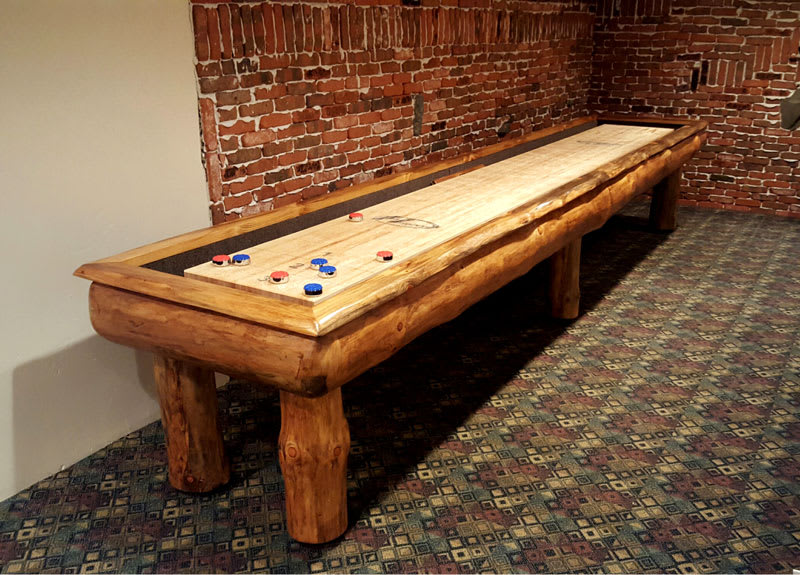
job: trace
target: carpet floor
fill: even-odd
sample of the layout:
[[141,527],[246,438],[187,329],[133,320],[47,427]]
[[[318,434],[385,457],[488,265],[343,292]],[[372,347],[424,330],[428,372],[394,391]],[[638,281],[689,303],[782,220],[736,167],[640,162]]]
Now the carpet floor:
[[285,527],[282,484],[276,449],[279,426],[277,393],[242,382],[232,382],[219,392],[220,414],[234,473],[230,486],[204,496],[181,494],[168,485],[162,426],[157,422],[123,438],[65,470],[0,503],[0,571],[10,573],[225,572],[492,573],[565,572],[644,573],[789,573],[800,566],[800,220],[681,208],[679,229],[670,235],[647,232],[643,204],[634,204],[583,241],[582,316],[570,323],[548,318],[545,265],[538,267],[451,322],[432,331],[342,389],[352,438],[348,477],[350,527],[342,538],[322,546],[301,545],[289,538]]

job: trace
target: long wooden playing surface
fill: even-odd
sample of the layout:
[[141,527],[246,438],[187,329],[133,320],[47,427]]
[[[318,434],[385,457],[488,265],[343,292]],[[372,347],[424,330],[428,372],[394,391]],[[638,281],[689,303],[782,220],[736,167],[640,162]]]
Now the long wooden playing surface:
[[[185,276],[279,298],[285,298],[311,305],[331,297],[392,267],[470,231],[520,206],[541,200],[546,203],[549,192],[627,154],[635,151],[673,131],[669,128],[604,124],[539,148],[362,210],[363,222],[351,222],[346,217],[325,222],[244,250],[251,257],[252,265],[219,267],[209,262],[185,270]],[[324,256],[338,270],[335,278],[319,278],[317,271],[309,268],[310,259]],[[265,280],[270,273],[279,270],[288,271],[291,280],[285,284],[273,284]],[[324,290],[322,296],[304,296],[303,286],[308,283],[320,283]],[[394,252],[393,261],[384,263],[376,260],[376,252],[384,250]]]

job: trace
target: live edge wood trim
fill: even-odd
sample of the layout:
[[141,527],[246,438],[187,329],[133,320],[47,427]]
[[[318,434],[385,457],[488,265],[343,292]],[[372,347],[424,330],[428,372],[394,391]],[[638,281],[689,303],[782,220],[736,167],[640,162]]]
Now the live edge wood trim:
[[[630,172],[640,170],[646,164],[661,165],[678,157],[685,161],[699,148],[704,138],[705,122],[688,123],[640,150],[553,191],[548,197],[517,209],[466,236],[442,245],[420,257],[392,268],[380,276],[380,282],[365,282],[353,289],[312,306],[275,301],[261,295],[137,267],[144,263],[239,233],[274,223],[276,218],[293,217],[300,213],[266,214],[192,233],[79,267],[74,274],[95,282],[303,335],[320,336],[333,332],[358,316],[405,292],[445,267],[522,226],[531,225],[585,195],[590,196]],[[326,197],[319,201],[319,207],[309,204],[302,207],[303,213],[398,183],[397,177],[406,181],[443,168],[443,163],[377,181],[345,195]],[[532,134],[523,140],[530,141],[597,119],[590,117]],[[492,146],[489,150],[447,163],[453,165],[523,143],[520,139]],[[657,120],[623,119],[645,123]]]
[[[523,227],[535,226],[540,222],[571,207],[580,198],[594,198],[597,193],[618,181],[647,168],[663,170],[664,166],[675,166],[676,170],[701,146],[702,137],[694,136],[688,140],[672,146],[651,157],[653,150],[648,146],[621,159],[553,191],[546,197],[518,208],[468,233],[434,248],[425,253],[423,257],[413,258],[393,267],[385,273],[372,279],[379,281],[366,281],[344,292],[319,303],[313,308],[316,320],[320,328],[319,334],[323,335],[343,326],[360,315],[406,292],[427,279],[486,246]],[[657,180],[648,185],[631,190],[628,199],[647,190],[655,184]],[[621,164],[625,169],[617,168]]]
[[222,373],[267,384],[284,390],[309,396],[321,395],[327,390],[323,375],[308,372],[308,365],[312,367],[321,365],[319,339],[272,328],[256,323],[135,293],[95,282],[90,286],[89,305],[91,322],[96,331],[111,341],[188,362],[203,365]]
[[535,265],[592,230],[597,229],[636,195],[650,188],[680,167],[701,144],[701,138],[697,136],[674,150],[667,150],[658,162],[649,162],[611,183],[582,196],[501,238],[483,246],[460,261],[457,266],[451,266],[370,312],[352,320],[321,338],[326,369],[326,386],[331,389],[343,384],[392,355],[400,348],[431,328],[454,318],[475,303],[514,279],[526,273]]
[[[523,212],[513,214],[517,225],[511,233],[492,239],[492,234],[470,238],[478,247],[460,255],[458,263],[426,276],[420,268],[407,270],[410,277],[427,277],[423,281],[410,280],[395,298],[379,300],[365,314],[333,313],[328,325],[338,326],[314,337],[271,327],[263,321],[243,321],[238,317],[185,305],[180,305],[96,283],[90,289],[90,313],[95,330],[113,341],[206,365],[224,373],[268,384],[304,396],[318,396],[340,386],[388,357],[424,332],[458,316],[461,312],[583,235],[599,227],[634,196],[649,189],[674,172],[700,147],[703,137],[697,134],[671,149],[666,150],[611,180],[593,175],[580,185],[588,186],[588,191],[571,193],[556,208],[539,215]],[[445,247],[435,257],[451,257]],[[599,186],[593,177],[604,179]]]

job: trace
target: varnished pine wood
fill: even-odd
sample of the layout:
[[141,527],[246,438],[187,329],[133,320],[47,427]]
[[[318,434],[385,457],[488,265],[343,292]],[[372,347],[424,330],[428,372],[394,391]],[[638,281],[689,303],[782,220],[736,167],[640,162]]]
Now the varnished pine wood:
[[193,363],[202,364],[219,372],[270,385],[280,389],[306,395],[318,395],[326,391],[325,379],[319,372],[319,343],[318,339],[235,318],[201,309],[169,302],[93,282],[90,291],[90,318],[96,331],[111,341],[125,345],[158,353],[168,349],[171,356]]
[[699,147],[699,141],[674,154],[667,152],[660,162],[650,162],[608,186],[583,195],[495,242],[489,242],[459,260],[459,264],[450,266],[417,284],[409,284],[402,294],[371,310],[342,322],[341,327],[321,338],[324,367],[328,389],[342,385],[388,357],[423,333],[453,318],[500,287],[528,272],[531,268],[571,242],[600,227],[636,195],[650,188],[688,157],[684,154]]
[[665,117],[654,115],[651,116],[643,115],[632,116],[624,114],[599,114],[597,119],[599,123],[621,123],[651,125],[663,125],[686,126],[694,127],[698,130],[706,128],[706,122],[702,121],[688,121],[684,118]]
[[82,266],[74,275],[90,279],[95,283],[119,288],[175,303],[209,310],[248,321],[264,323],[280,329],[308,335],[318,335],[319,327],[310,306],[298,301],[285,302],[266,298],[255,298],[249,294],[227,286],[212,285],[207,282],[172,275],[145,268],[136,267],[118,263],[93,263]]
[[[423,258],[416,258],[395,267],[380,276],[380,282],[364,282],[353,287],[340,297],[332,298],[314,306],[314,312],[320,327],[320,335],[328,333],[367,312],[417,286],[422,282],[488,245],[494,245],[511,232],[539,221],[545,221],[565,207],[579,203],[581,198],[610,197],[610,190],[620,190],[623,184],[626,201],[650,188],[658,181],[687,160],[701,145],[703,138],[696,136],[644,162],[610,184],[601,173],[593,173],[561,190],[555,190],[545,206],[538,204],[522,207],[471,232],[428,251]],[[575,221],[587,214],[579,210],[571,215],[568,210],[563,217],[568,221]],[[610,216],[604,206],[599,206],[606,218]]]
[[[288,300],[318,304],[339,294],[345,295],[355,285],[368,280],[375,288],[388,274],[390,270],[406,261],[423,258],[428,250],[465,235],[524,206],[547,207],[552,190],[559,189],[672,133],[672,128],[602,125],[491,165],[361,210],[365,220],[357,223],[341,217],[244,249],[253,261],[249,266],[219,266],[206,262],[185,270],[185,276]],[[321,279],[307,264],[313,257],[325,257],[338,268],[337,277]],[[275,284],[263,280],[273,270],[290,271],[289,284]],[[303,293],[303,284],[320,281],[324,287],[323,295],[311,298]],[[375,253],[381,250],[394,251],[394,261],[384,263],[375,261]],[[387,224],[382,218],[399,218],[412,221],[413,226]],[[496,230],[501,233],[511,231],[506,228]]]
[[650,223],[653,228],[660,231],[671,231],[675,229],[677,225],[677,211],[679,196],[681,174],[681,170],[679,169],[666,177],[653,187],[653,191],[650,209]]
[[575,319],[579,316],[580,296],[579,280],[581,244],[581,238],[567,244],[550,257],[550,279],[549,292],[551,304],[552,316],[561,319]]
[[[525,272],[569,242],[598,227],[637,194],[647,190],[676,169],[701,145],[698,136],[648,161],[605,188],[588,181],[589,190],[569,202],[540,216],[536,209],[509,214],[508,220],[493,224],[517,231],[499,236],[490,226],[451,244],[439,246],[426,259],[407,263],[376,292],[369,292],[364,285],[356,286],[350,295],[350,305],[342,306],[336,300],[316,306],[321,337],[308,337],[269,327],[273,317],[265,317],[259,322],[240,321],[237,308],[224,315],[94,283],[90,292],[90,310],[94,329],[112,341],[146,349],[169,349],[172,355],[207,364],[224,373],[235,374],[303,395],[317,395],[340,385],[379,362],[422,333],[458,315],[462,310]],[[250,359],[241,363],[242,354]]]
[[230,475],[230,470],[217,420],[217,404],[214,371],[162,356],[157,354],[154,358],[154,371],[166,440],[170,484],[178,490],[193,492],[208,492],[228,482]]
[[287,524],[290,535],[297,540],[306,543],[325,543],[341,535],[347,529],[346,472],[350,441],[349,428],[344,415],[340,388],[321,397],[307,398],[284,392],[280,393],[281,417],[281,428],[279,440],[279,457],[285,483]]
[[76,271],[76,275],[101,283],[132,290],[142,294],[195,307],[210,309],[226,315],[309,335],[321,335],[334,330],[359,314],[368,311],[423,280],[427,276],[467,255],[485,243],[493,241],[519,226],[533,221],[585,194],[589,194],[630,170],[639,170],[644,164],[669,165],[676,169],[698,149],[705,137],[696,126],[684,126],[657,142],[555,190],[533,205],[525,206],[459,238],[428,252],[425,257],[393,268],[389,273],[381,276],[379,284],[362,283],[343,297],[317,304],[311,313],[302,306],[270,305],[261,298],[246,293],[232,294],[240,290],[168,275],[163,273],[119,263],[94,263],[83,266]]

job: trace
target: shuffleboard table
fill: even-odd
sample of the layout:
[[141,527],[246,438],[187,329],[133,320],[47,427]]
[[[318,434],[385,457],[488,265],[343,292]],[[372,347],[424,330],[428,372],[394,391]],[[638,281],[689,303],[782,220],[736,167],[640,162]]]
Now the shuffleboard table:
[[[599,227],[634,196],[652,189],[651,224],[658,230],[674,229],[681,167],[704,142],[705,123],[698,121],[591,116],[495,144],[470,154],[385,177],[300,204],[186,234],[81,266],[74,274],[91,280],[89,303],[92,325],[111,341],[155,352],[155,372],[167,445],[170,483],[179,490],[204,493],[228,482],[230,471],[217,418],[215,371],[278,388],[282,415],[278,452],[285,482],[287,523],[290,534],[301,542],[322,543],[340,536],[347,528],[346,473],[349,440],[340,387],[429,329],[448,320],[548,257],[551,263],[550,292],[554,317],[577,318],[579,302],[578,276],[581,236]],[[249,254],[250,265],[215,265],[211,260],[216,255]],[[325,258],[337,271],[324,277],[309,264],[313,258]],[[287,271],[289,282],[273,283],[268,279],[272,271]],[[323,293],[307,296],[304,285],[317,282]],[[382,251],[392,251],[392,259],[375,256]]]

